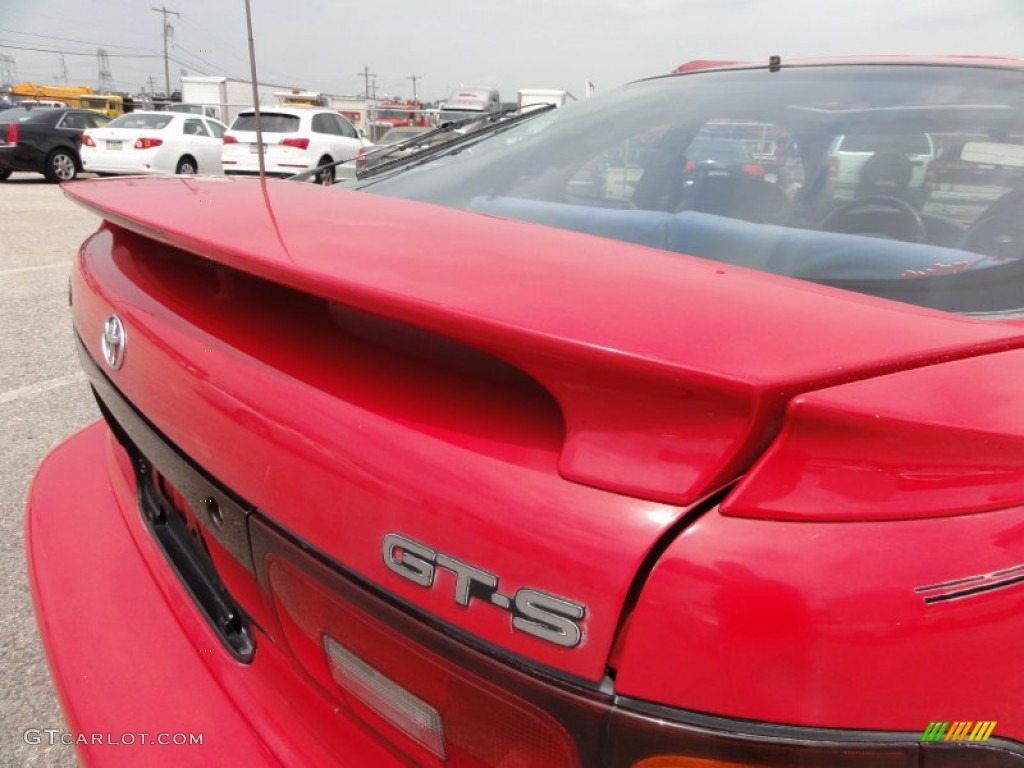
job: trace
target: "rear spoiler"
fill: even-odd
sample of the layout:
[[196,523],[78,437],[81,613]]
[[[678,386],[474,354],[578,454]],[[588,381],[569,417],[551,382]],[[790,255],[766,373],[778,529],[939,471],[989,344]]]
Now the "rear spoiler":
[[1019,332],[1004,326],[970,320],[634,244],[383,196],[293,182],[237,178],[164,177],[81,181],[65,187],[65,193],[115,225],[266,280],[465,343],[512,364],[539,382],[558,402],[566,425],[558,468],[566,479],[652,500],[689,505],[742,475],[776,434],[789,398],[802,391],[1007,345]]

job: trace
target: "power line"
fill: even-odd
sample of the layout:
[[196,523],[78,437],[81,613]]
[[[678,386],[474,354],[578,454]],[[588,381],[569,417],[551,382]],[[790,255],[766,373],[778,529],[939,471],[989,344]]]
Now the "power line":
[[[199,29],[190,24],[186,19],[183,18],[178,21],[178,27],[187,33],[191,32],[192,39],[199,38],[216,43],[218,54],[226,54],[247,67],[248,65],[248,56],[233,50],[224,40],[209,29]],[[214,45],[207,43],[211,49]]]
[[90,45],[102,46],[106,48],[120,48],[125,50],[140,51],[152,51],[149,49],[90,41],[34,33],[30,33],[3,27],[0,27],[0,31],[7,32],[19,35],[70,42],[75,42]]
[[[87,56],[91,57],[95,56],[95,52],[84,52],[56,49],[31,47],[0,41],[0,48],[7,48],[19,50],[60,54],[75,56]],[[161,54],[123,54],[113,53],[108,55],[112,57],[135,59],[152,58],[161,58]]]
[[[248,54],[243,55],[233,50],[219,37],[213,34],[208,30],[198,30],[183,18],[178,23],[177,28],[193,32],[193,37],[198,34],[205,38],[219,43],[216,53],[226,55],[241,63],[248,69],[249,61]],[[271,79],[294,82],[303,82],[305,77],[300,78],[276,69],[267,69],[261,64],[261,75],[266,76]],[[249,76],[242,76],[211,64],[204,59],[204,65],[226,76],[241,80],[247,80]],[[184,53],[188,53],[195,61],[197,57],[185,48],[175,43],[171,45]]]
[[209,69],[222,75],[238,79],[245,79],[243,78],[238,78],[235,74],[228,72],[197,57],[188,50],[172,42],[172,48],[176,49],[186,61],[175,59],[172,55],[171,60],[184,66],[187,66],[201,74],[208,75],[212,73],[203,70]]
[[[172,56],[168,56],[169,60],[183,67],[193,70],[198,73],[205,76],[211,76],[212,72],[205,71],[189,62],[178,59]],[[226,76],[234,77],[235,76],[227,75]],[[235,79],[241,79],[240,77]]]

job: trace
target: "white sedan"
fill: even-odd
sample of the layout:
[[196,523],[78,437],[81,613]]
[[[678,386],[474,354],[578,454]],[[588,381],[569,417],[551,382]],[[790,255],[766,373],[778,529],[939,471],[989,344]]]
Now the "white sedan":
[[222,139],[227,127],[215,119],[193,115],[168,112],[132,112],[119,117],[100,128],[88,130],[84,133],[80,153],[84,171],[102,174],[154,174],[165,173],[188,174],[220,174]]

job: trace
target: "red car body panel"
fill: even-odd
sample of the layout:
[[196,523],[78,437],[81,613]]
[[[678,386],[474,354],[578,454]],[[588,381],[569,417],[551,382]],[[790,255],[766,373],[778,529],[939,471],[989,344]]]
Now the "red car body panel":
[[722,505],[723,514],[784,520],[836,522],[926,518],[973,514],[1024,505],[1024,416],[1015,400],[1024,368],[1024,353],[1008,352],[859,382],[802,396],[791,403],[784,428],[778,439]]
[[[1019,331],[786,280],[740,268],[643,250],[644,271],[635,269],[637,246],[376,196],[349,194],[343,203],[305,187],[240,179],[208,182],[156,180],[81,185],[69,190],[71,197],[135,231],[263,278],[464,342],[511,363],[538,381],[560,403],[566,434],[558,469],[568,478],[647,498],[688,505],[733,479],[757,454],[780,420],[782,405],[796,393],[897,369],[995,350],[1017,342]],[[316,223],[331,217],[340,204],[348,215],[326,231]],[[764,339],[789,338],[785,356],[766,348]],[[652,334],[649,329],[671,321],[685,334]],[[748,333],[748,311],[763,319],[762,334]],[[748,309],[728,315],[717,310],[726,302],[737,302]],[[589,268],[579,269],[578,252],[586,249]],[[398,211],[403,227],[393,226]]]
[[[168,213],[128,225],[207,257],[336,301],[471,344],[529,373],[553,395],[557,409],[537,390],[481,391],[449,378],[423,379],[418,368],[396,384],[401,367],[347,343],[311,313],[305,339],[276,338],[306,305],[276,292],[257,309],[257,287],[230,310],[211,310],[198,273],[170,255],[164,268],[135,255],[159,249],[118,228],[101,230],[83,249],[74,280],[76,330],[97,345],[106,316],[118,311],[132,337],[132,362],[114,376],[117,386],[172,442],[300,539],[315,542],[331,558],[453,626],[561,673],[595,682],[601,679],[630,586],[650,551],[687,510],[657,501],[667,493],[696,502],[742,471],[778,428],[786,400],[799,391],[931,361],[1001,349],[1022,341],[1019,329],[963,319],[677,257],[654,259],[649,273],[631,268],[635,246],[416,204],[351,194],[345,202],[346,218],[328,234],[310,225],[337,203],[334,194],[306,185],[259,182],[157,179],[77,184],[68,194],[123,223],[131,206]],[[468,610],[453,600],[451,587],[427,590],[392,575],[380,559],[380,541],[395,530],[451,556],[498,573],[507,589],[533,586],[588,606],[580,647],[562,648],[513,630],[506,614],[484,605]],[[756,307],[764,337],[720,328],[732,345],[700,343],[721,290]],[[397,204],[411,226],[429,221],[439,237],[411,252],[406,235],[387,226]],[[588,248],[594,267],[570,286],[551,277],[569,270],[569,254]],[[563,479],[599,482],[614,491],[625,467],[648,482],[624,488],[652,501],[609,493]],[[649,334],[652,322],[691,329],[692,341]],[[776,355],[763,341],[785,333],[793,340],[792,354]],[[346,356],[358,355],[360,382],[345,380]],[[264,200],[290,228],[273,233]],[[600,306],[600,315],[564,311],[581,305]],[[238,242],[225,237],[225,216],[233,220]],[[224,452],[222,445],[246,444],[246,453]],[[437,483],[438,466],[449,467],[448,481]],[[607,296],[599,305],[581,296]]]
[[[41,465],[28,499],[26,538],[32,589],[42,640],[82,765],[175,767],[185,765],[312,766],[405,766],[409,764],[289,671],[290,661],[273,643],[263,643],[259,660],[243,666],[228,655],[165,560],[139,516],[133,480],[122,451],[104,424],[97,423],[67,441]],[[202,744],[160,744],[177,734],[202,735]]]
[[[841,727],[921,730],[941,712],[979,713],[954,719],[998,721],[997,734],[1019,740],[1024,734],[1020,700],[1024,687],[1024,673],[1006,665],[1006,649],[1012,648],[1024,627],[1024,593],[1010,575],[1002,580],[1008,588],[985,591],[956,600],[926,603],[924,599],[953,589],[916,591],[970,577],[989,586],[1000,582],[990,575],[1024,563],[1019,507],[981,515],[880,523],[784,523],[708,514],[681,535],[658,562],[629,621],[620,656],[616,687],[624,695],[753,720]],[[686,610],[668,610],[681,602]]]
[[[1009,396],[1024,373],[1024,354],[1018,351],[881,377],[810,394],[793,402],[781,437],[715,514],[704,516],[669,547],[650,576],[622,644],[617,688],[626,695],[755,720],[864,728],[911,728],[934,719],[934,711],[971,711],[998,722],[999,733],[1017,738],[1024,734],[1023,670],[1007,667],[1000,648],[1010,648],[1024,628],[1024,540],[1020,535],[1023,423]],[[792,686],[815,694],[793,699]],[[685,610],[667,610],[682,594]]]
[[[132,357],[116,384],[178,446],[230,488],[246,488],[246,498],[300,540],[315,541],[327,555],[441,619],[514,652],[574,676],[599,681],[630,582],[648,550],[681,511],[659,503],[624,497],[562,480],[557,474],[557,450],[561,435],[558,411],[534,391],[508,387],[489,392],[439,374],[413,377],[415,370],[370,353],[322,326],[300,343],[287,334],[261,352],[272,355],[269,366],[250,341],[274,335],[296,312],[282,300],[248,315],[203,317],[178,306],[172,314],[131,283],[148,276],[107,257],[125,238],[108,231],[95,235],[83,251],[82,270],[74,279],[76,326],[82,338],[98,340],[106,316],[119,311],[131,335]],[[510,591],[529,585],[593,606],[584,623],[584,642],[576,649],[561,648],[511,629],[508,614],[481,604],[468,610],[453,600],[454,583],[427,590],[388,571],[381,557],[381,541],[394,530],[477,567],[487,565]],[[154,293],[167,288],[171,273],[154,274],[146,287]],[[337,356],[340,370],[309,370],[310,364]],[[583,565],[596,559],[606,564],[598,574]],[[358,369],[359,383],[344,375],[344,365]],[[204,296],[196,290],[194,310],[204,311]],[[223,446],[245,444],[246,452],[227,452]],[[509,515],[512,499],[520,509]]]
[[[1010,57],[950,54],[925,57],[894,54],[895,55],[813,57],[783,58],[780,63],[788,67],[795,66],[827,66],[857,64],[875,64],[879,65],[901,63],[923,64],[944,66],[969,65],[1015,69],[1021,69],[1024,65],[1024,58]],[[715,60],[698,60],[685,61],[672,71],[678,73],[688,73],[716,69],[734,69],[764,66],[765,62]]]
[[[540,732],[551,765],[674,768],[962,766],[965,753],[922,744],[921,731],[936,718],[998,720],[992,745],[966,745],[994,768],[1024,761],[1024,675],[1001,656],[1024,630],[1024,425],[1015,384],[1024,372],[1024,326],[941,312],[616,240],[374,194],[247,179],[150,178],[78,182],[66,194],[105,218],[78,254],[71,281],[74,327],[108,426],[91,426],[56,450],[40,469],[27,506],[30,571],[44,644],[73,730],[88,731],[203,731],[203,764],[443,766],[449,757],[387,719],[339,680],[329,639],[416,699],[436,708],[459,767],[539,765],[531,738]],[[221,584],[252,622],[256,653],[230,655],[158,544],[143,498],[149,477],[176,484],[160,461],[178,462],[245,512],[240,550],[217,527],[203,497],[167,490],[200,523],[193,530]],[[581,609],[567,643],[522,630],[508,606],[511,596],[533,590]],[[104,360],[105,326],[114,314],[123,325],[123,367]],[[85,762],[132,764],[143,753],[85,746]],[[417,548],[433,567],[424,583],[391,566]],[[110,642],[109,627],[130,627],[139,605],[149,605],[131,641]],[[192,753],[146,751],[146,764],[199,762]],[[81,498],[82,514],[66,520],[67,498]]]

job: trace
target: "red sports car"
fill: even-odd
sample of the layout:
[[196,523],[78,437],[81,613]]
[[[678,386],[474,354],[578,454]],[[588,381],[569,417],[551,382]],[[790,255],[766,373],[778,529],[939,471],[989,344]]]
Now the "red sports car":
[[[530,115],[506,115],[336,187],[250,179],[146,178],[79,182],[65,191],[105,220],[79,251],[71,281],[75,337],[103,418],[57,448],[39,468],[28,502],[29,560],[38,621],[74,741],[86,765],[389,766],[536,768],[928,768],[1024,766],[1024,460],[1024,194],[1010,168],[1024,168],[1024,59],[887,59],[693,66],[577,104]],[[836,137],[929,136],[978,168],[971,176],[919,195],[913,158],[880,152],[866,196],[834,183]],[[712,125],[742,124],[753,155],[760,135],[789,146],[786,175],[687,171],[687,151]]]

